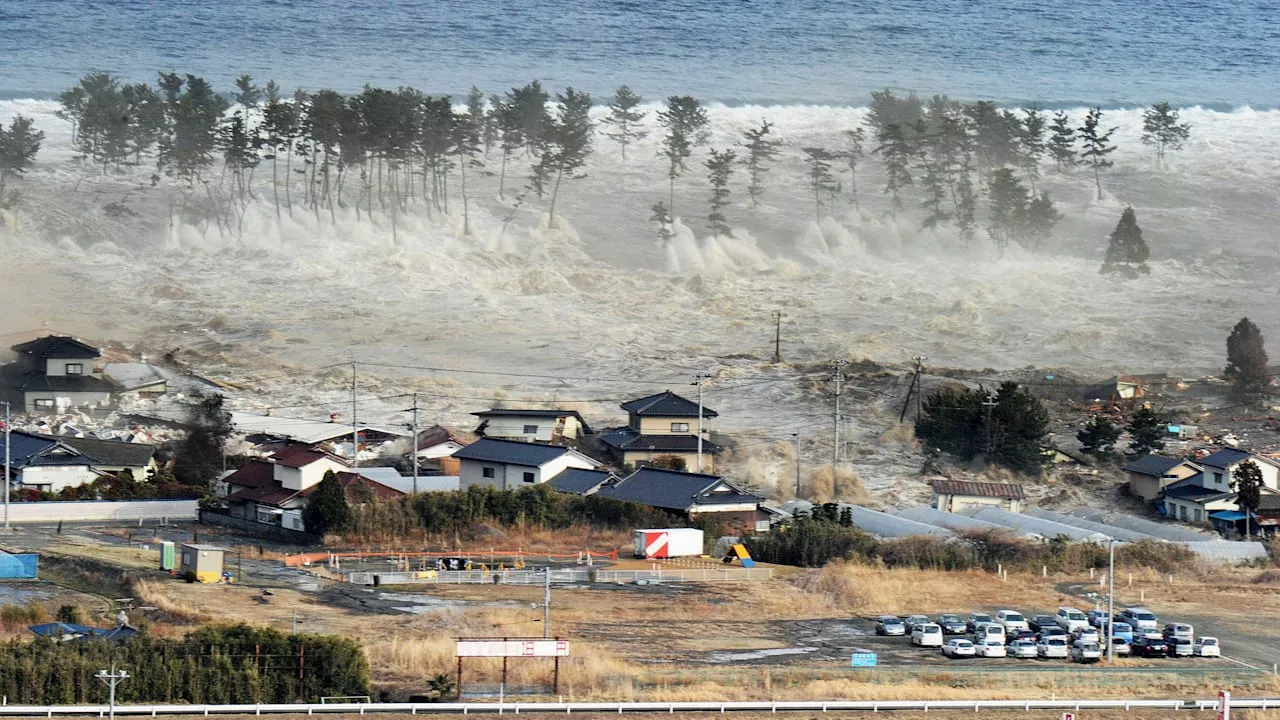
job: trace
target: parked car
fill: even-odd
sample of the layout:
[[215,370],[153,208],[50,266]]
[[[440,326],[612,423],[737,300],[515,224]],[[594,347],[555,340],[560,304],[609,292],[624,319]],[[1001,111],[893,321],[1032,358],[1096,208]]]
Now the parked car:
[[1073,645],[1071,649],[1071,659],[1075,662],[1083,664],[1097,663],[1101,658],[1101,650],[1099,646],[1096,642],[1077,640]]
[[1003,644],[1006,639],[1005,627],[996,622],[979,623],[974,632],[974,642],[990,638],[998,640]]
[[1112,636],[1122,638],[1127,642],[1132,642],[1134,635],[1133,627],[1126,622],[1120,622],[1118,621],[1111,624],[1111,632]]
[[949,634],[953,635],[960,634],[964,634],[969,631],[966,622],[955,614],[941,614],[936,622],[943,628],[944,634]]
[[1089,625],[1097,628],[1101,628],[1107,623],[1109,619],[1106,612],[1099,610],[1091,610],[1086,613]]
[[906,628],[908,632],[913,632],[918,625],[926,624],[931,622],[930,618],[925,615],[910,615],[905,620]]
[[1096,643],[1100,643],[1100,637],[1098,629],[1093,627],[1085,627],[1083,628],[1078,628],[1071,633],[1071,635],[1074,641],[1083,641]]
[[1036,637],[1037,641],[1049,637],[1062,637],[1064,640],[1069,636],[1066,630],[1060,627],[1054,626],[1045,626]]
[[1065,637],[1056,636],[1042,638],[1037,644],[1037,655],[1041,658],[1067,658],[1069,654],[1069,649]]
[[1036,638],[1036,632],[1029,629],[1023,629],[1008,637],[1007,640],[1031,640],[1033,644]]
[[1017,658],[1038,658],[1037,646],[1035,642],[1025,639],[1020,639],[1014,641],[1007,646],[1007,655]]
[[1069,632],[1074,631],[1075,629],[1088,626],[1088,620],[1086,615],[1079,610],[1073,607],[1060,607],[1055,616],[1056,624],[1060,627]]
[[1207,636],[1202,636],[1193,642],[1194,655],[1200,657],[1220,657],[1221,655],[1219,643],[1217,637]]
[[1138,637],[1131,644],[1131,655],[1138,657],[1165,657],[1168,653],[1168,644],[1162,639],[1146,637]]
[[1130,654],[1131,650],[1131,643],[1126,638],[1119,636],[1113,636],[1111,640],[1113,645],[1113,653],[1117,656],[1126,656]]
[[899,617],[892,615],[884,615],[878,619],[875,630],[876,634],[882,636],[901,636],[906,635],[907,631],[906,625]]
[[1007,633],[1023,629],[1029,629],[1029,626],[1024,616],[1020,613],[1014,610],[1009,610],[1005,609],[997,612],[996,617],[996,622],[1003,626]]
[[1194,629],[1192,625],[1184,623],[1169,623],[1163,626],[1162,636],[1167,640],[1186,640],[1190,642],[1194,641]]
[[1002,658],[1007,656],[1007,652],[1005,644],[993,636],[974,642],[976,655],[987,658]]
[[943,647],[943,635],[941,627],[934,623],[922,623],[915,626],[911,634],[911,641],[913,645],[924,647]]
[[967,629],[970,633],[976,631],[976,626],[981,623],[986,623],[993,622],[993,619],[991,615],[984,613],[971,613],[967,619]]
[[1030,629],[1038,633],[1045,627],[1056,627],[1056,620],[1053,615],[1039,614],[1031,617],[1028,621],[1028,625]]
[[1158,617],[1148,609],[1144,607],[1129,607],[1122,611],[1118,619],[1129,624],[1135,631],[1154,630],[1158,630]]
[[1190,657],[1194,655],[1194,650],[1193,641],[1183,638],[1171,638],[1166,641],[1168,649],[1168,655],[1171,657]]
[[966,639],[960,638],[954,638],[949,640],[942,648],[942,655],[953,658],[968,657],[974,657],[976,652],[974,643]]

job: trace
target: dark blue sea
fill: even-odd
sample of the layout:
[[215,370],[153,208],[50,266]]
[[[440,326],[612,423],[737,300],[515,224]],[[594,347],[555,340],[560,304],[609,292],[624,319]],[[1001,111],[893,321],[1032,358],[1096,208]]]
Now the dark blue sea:
[[1039,102],[1042,106],[1131,106],[1159,100],[1217,108],[1280,106],[1280,4],[1275,0],[923,0],[872,2],[864,0],[616,0],[522,0],[0,0],[0,98],[51,97],[88,70],[106,70],[132,80],[152,80],[159,69],[203,74],[223,89],[241,72],[291,88],[357,90],[366,83],[384,86],[412,85],[430,92],[458,94],[475,85],[491,93],[538,77],[553,88],[572,85],[600,95],[625,82],[649,97],[681,92],[724,104],[864,104],[870,90],[885,87],[1012,103]]

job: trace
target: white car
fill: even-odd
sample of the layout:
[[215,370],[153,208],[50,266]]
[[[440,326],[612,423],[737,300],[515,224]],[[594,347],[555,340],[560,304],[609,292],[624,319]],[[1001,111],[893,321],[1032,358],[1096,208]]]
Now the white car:
[[1162,639],[1163,634],[1159,633],[1158,620],[1157,616],[1148,609],[1143,607],[1130,607],[1122,611],[1118,620],[1126,622],[1130,624],[1136,632],[1140,632],[1150,630],[1156,631]]
[[1016,658],[1029,658],[1033,659],[1038,657],[1037,644],[1030,640],[1025,639],[1014,641],[1008,645],[1006,651],[1007,655]]
[[990,637],[975,642],[975,654],[980,657],[993,658],[1002,658],[1007,656],[1007,652],[1004,644],[1000,639]]
[[937,647],[941,648],[943,645],[943,633],[941,627],[934,623],[924,623],[916,626],[912,631],[911,636],[911,644],[923,647]]
[[1194,655],[1198,657],[1220,657],[1221,655],[1219,643],[1216,637],[1208,636],[1202,636],[1195,640],[1193,644]]
[[1112,636],[1113,652],[1115,656],[1128,656],[1131,652],[1131,646],[1128,640],[1123,637],[1117,636]]
[[1076,629],[1072,634],[1073,640],[1078,641],[1091,642],[1096,644],[1100,642],[1100,637],[1097,628],[1090,627]]
[[1070,633],[1079,628],[1085,628],[1089,627],[1088,617],[1078,609],[1073,607],[1059,607],[1055,616],[1055,621],[1058,626]]
[[1097,663],[1101,658],[1101,650],[1097,642],[1076,641],[1071,649],[1071,657],[1073,661],[1084,664]]
[[1029,630],[1029,625],[1025,617],[1020,613],[1014,610],[999,610],[996,615],[996,622],[1005,628],[1006,634],[1013,635],[1019,630]]
[[1049,636],[1041,639],[1037,646],[1037,656],[1041,658],[1067,658],[1069,655],[1069,648],[1066,639],[1060,636]]
[[994,639],[999,641],[1003,644],[1007,637],[1004,627],[996,622],[988,622],[986,623],[980,623],[975,627],[974,636],[974,641],[979,641],[987,639]]
[[966,657],[973,657],[975,654],[975,647],[973,643],[968,640],[961,638],[955,638],[948,640],[943,647],[941,652],[945,656],[953,658]]

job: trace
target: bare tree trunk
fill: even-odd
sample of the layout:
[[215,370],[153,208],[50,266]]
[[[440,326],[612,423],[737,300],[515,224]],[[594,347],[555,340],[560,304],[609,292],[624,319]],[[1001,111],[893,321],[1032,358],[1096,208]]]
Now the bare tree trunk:
[[467,236],[471,235],[469,223],[469,205],[466,188],[466,158],[460,155],[459,161],[460,175],[460,185],[464,214],[464,235]]
[[553,191],[549,206],[549,227],[555,227],[555,211],[558,195],[563,174],[563,169],[558,170],[555,183],[553,187]]

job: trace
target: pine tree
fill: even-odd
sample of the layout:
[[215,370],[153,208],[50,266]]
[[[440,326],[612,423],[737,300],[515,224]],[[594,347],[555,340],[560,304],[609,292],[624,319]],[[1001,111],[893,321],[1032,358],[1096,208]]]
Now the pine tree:
[[1164,445],[1163,438],[1167,427],[1153,409],[1144,406],[1133,413],[1126,428],[1130,435],[1130,448],[1134,455],[1142,455],[1161,450]]
[[859,208],[856,178],[857,170],[859,164],[865,156],[864,146],[865,130],[860,127],[844,130],[843,135],[845,139],[845,145],[842,155],[847,163],[850,176],[850,196],[855,209]]
[[1003,167],[992,172],[988,187],[990,202],[988,217],[988,235],[1002,255],[1011,242],[1021,237],[1021,232],[1025,228],[1029,196],[1028,191],[1015,176],[1012,169]]
[[508,94],[526,151],[532,157],[539,154],[548,127],[552,120],[547,107],[549,95],[542,87],[539,81],[535,80],[528,84],[519,88],[513,88]]
[[307,531],[316,534],[339,533],[347,530],[352,521],[352,512],[344,489],[337,475],[331,470],[326,472],[323,478],[310,495],[302,514],[303,523]]
[[879,145],[873,152],[882,158],[886,178],[884,192],[891,197],[891,210],[895,212],[903,208],[901,196],[905,189],[912,184],[912,177],[909,168],[913,156],[912,147],[902,126],[895,123],[887,126],[878,137]]
[[467,111],[473,121],[479,143],[483,145],[484,154],[487,158],[491,146],[496,138],[496,133],[494,125],[494,115],[486,107],[485,95],[478,87],[472,86],[467,97]]
[[1233,396],[1237,399],[1248,402],[1254,401],[1266,390],[1270,380],[1267,370],[1268,357],[1264,345],[1264,339],[1258,327],[1245,316],[1235,325],[1227,340],[1227,355],[1228,363],[1224,371],[1224,378],[1233,383]]
[[1113,167],[1114,163],[1107,158],[1117,147],[1111,143],[1111,137],[1117,128],[1113,127],[1101,133],[1099,127],[1103,113],[1099,107],[1094,107],[1088,111],[1083,123],[1078,132],[1082,145],[1080,156],[1083,163],[1093,169],[1097,191],[1097,200],[1103,199],[1100,177],[1102,169]]
[[1180,150],[1185,142],[1189,139],[1191,126],[1187,123],[1180,123],[1180,113],[1167,102],[1159,102],[1143,113],[1143,132],[1141,140],[1145,144],[1156,147],[1157,168],[1163,168],[1167,152]]
[[1264,480],[1261,470],[1256,463],[1251,460],[1247,460],[1236,467],[1231,473],[1233,488],[1237,494],[1237,503],[1240,509],[1245,514],[1246,540],[1250,537],[1252,525],[1261,501],[1261,492],[1264,485]]
[[672,229],[672,219],[669,210],[662,201],[659,201],[651,207],[651,212],[650,221],[657,224],[657,234],[660,245],[664,248],[668,246],[674,237],[674,233]]
[[938,118],[936,123],[931,124],[924,120],[917,124],[916,135],[921,138],[917,163],[924,197],[921,203],[926,212],[921,224],[922,228],[934,228],[952,217],[953,201],[948,201],[949,178],[947,165],[948,159],[943,151],[941,131],[944,119]]
[[479,96],[480,103],[475,103],[477,90],[473,88],[473,92],[468,98],[467,112],[453,112],[451,140],[452,147],[457,160],[460,173],[460,193],[463,201],[464,217],[464,235],[471,235],[471,230],[469,219],[469,198],[466,184],[468,167],[481,165],[476,156],[481,152],[486,114],[483,107],[483,95]]
[[647,136],[647,132],[636,127],[648,113],[636,110],[643,102],[642,97],[634,92],[625,84],[618,88],[608,106],[608,114],[600,121],[611,128],[603,133],[620,145],[622,161],[626,161],[627,146]]
[[1036,105],[1024,109],[1020,130],[1019,142],[1024,170],[1033,194],[1036,190],[1036,182],[1040,176],[1040,165],[1047,148],[1045,135],[1047,125],[1045,116]]
[[1121,434],[1121,429],[1101,415],[1096,415],[1075,435],[1082,446],[1082,451],[1088,454],[1103,457],[1109,455],[1114,445],[1118,440]]
[[668,212],[674,213],[674,182],[686,169],[687,159],[691,157],[693,148],[706,143],[709,138],[709,118],[701,103],[691,96],[672,96],[667,99],[665,109],[658,111],[658,122],[665,128],[666,134],[663,138],[661,155],[667,159],[669,187]]
[[549,219],[554,224],[556,203],[562,180],[566,177],[582,177],[579,173],[591,151],[594,126],[590,117],[591,97],[588,93],[576,91],[570,86],[565,93],[557,95],[557,108],[556,115],[548,126],[546,148],[539,160],[539,165],[546,164],[550,174],[554,176],[554,181],[549,210]]
[[732,236],[731,230],[723,213],[723,208],[727,205],[730,194],[728,186],[737,156],[733,150],[719,150],[711,149],[705,165],[708,171],[708,181],[711,188],[709,203],[710,212],[708,216],[709,226],[714,238],[721,235]]
[[1055,163],[1057,171],[1062,173],[1065,169],[1075,166],[1077,154],[1075,146],[1076,142],[1075,129],[1070,123],[1069,117],[1065,111],[1058,111],[1054,115],[1050,129],[1051,133],[1048,145],[1048,151]]
[[915,154],[917,147],[917,139],[912,132],[924,115],[924,106],[920,99],[913,93],[904,98],[899,98],[887,89],[872,92],[866,121],[878,143],[883,143],[883,138],[891,125],[896,125],[902,134],[902,141],[906,146],[906,155],[909,157]]
[[963,155],[956,177],[955,204],[955,222],[964,247],[972,247],[976,234],[976,195],[972,180],[973,170],[971,155],[966,151]]
[[32,119],[20,114],[14,117],[8,128],[0,126],[0,207],[6,204],[6,189],[9,179],[24,175],[33,165],[45,137],[43,131],[34,130]]
[[500,176],[499,194],[500,198],[505,197],[505,178],[507,169],[511,156],[523,146],[525,142],[519,118],[519,110],[515,103],[510,101],[505,102],[495,96],[491,100],[495,122],[500,139],[500,146],[502,153]]
[[1142,232],[1136,221],[1136,214],[1131,206],[1122,213],[1121,218],[1110,236],[1108,248],[1101,270],[1105,275],[1119,273],[1131,278],[1136,277],[1140,273],[1145,274],[1150,272],[1146,262],[1149,256],[1149,249],[1143,237]]
[[806,147],[801,149],[805,156],[805,161],[808,166],[808,174],[810,189],[813,194],[815,205],[815,217],[817,221],[821,222],[823,204],[833,202],[839,191],[839,184],[832,171],[832,166],[835,156],[828,150],[817,147]]
[[235,79],[235,84],[237,91],[233,94],[233,98],[236,103],[247,109],[254,107],[261,101],[262,95],[262,90],[253,83],[252,75],[247,74],[242,74]]
[[780,155],[781,141],[769,139],[773,125],[766,120],[762,120],[761,126],[744,130],[744,142],[742,143],[746,150],[746,156],[742,159],[748,170],[748,193],[751,207],[757,207],[764,193],[763,178],[768,168],[766,163]]
[[[278,87],[274,81],[269,81],[266,87],[266,101],[263,111],[263,129],[265,136],[263,147],[267,149],[266,156],[272,163],[272,180],[273,198],[277,220],[281,218],[279,191],[278,157],[282,149],[291,157],[293,140],[298,136],[299,107],[298,103],[284,101],[280,96]],[[286,195],[290,181],[290,168],[287,164],[285,173]]]
[[1033,250],[1039,250],[1043,243],[1051,237],[1054,228],[1063,216],[1056,209],[1047,191],[1033,197],[1027,206],[1024,227],[1024,233],[1025,245]]

